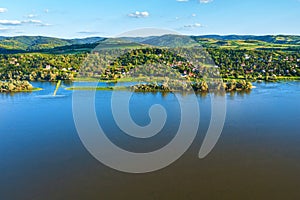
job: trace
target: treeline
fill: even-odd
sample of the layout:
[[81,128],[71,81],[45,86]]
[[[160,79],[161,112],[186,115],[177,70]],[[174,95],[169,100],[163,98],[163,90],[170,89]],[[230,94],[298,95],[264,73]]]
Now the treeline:
[[68,80],[73,80],[76,76],[82,62],[85,57],[85,54],[71,55],[60,55],[38,54],[12,54],[8,55],[0,55],[0,80],[16,80],[39,81],[45,81]]
[[262,80],[273,81],[280,77],[300,77],[300,56],[299,52],[268,51],[259,51],[223,49],[198,49],[190,48],[168,49],[159,48],[121,49],[116,48],[99,52],[96,51],[91,54],[79,53],[81,54],[44,54],[40,53],[0,55],[0,80],[16,80],[39,81],[73,80],[78,75],[83,77],[96,78],[107,80],[116,80],[121,78],[143,76],[150,76],[159,77],[170,76],[174,78],[174,73],[177,77],[193,80],[218,77],[226,79],[238,79],[250,81]]
[[[169,76],[180,76],[188,78],[200,79],[204,77],[219,77],[219,72],[212,67],[207,66],[213,62],[209,55],[202,48],[200,51],[196,51],[192,48],[165,49],[153,48],[144,48],[142,49],[122,50],[118,49],[101,52],[94,52],[94,54],[88,56],[88,58],[80,70],[80,75],[84,77],[94,77],[106,80],[111,80],[129,77],[146,76],[162,77]],[[188,61],[189,58],[196,58],[197,62]]]
[[9,81],[0,81],[0,93],[13,92],[19,92],[30,91],[34,90],[33,86],[27,81],[11,80]]
[[211,55],[215,63],[219,68],[221,74],[223,78],[237,79],[238,78],[242,79],[257,80],[275,80],[279,77],[285,77],[300,76],[300,53],[298,52],[269,51],[258,51],[240,50],[218,49],[208,49],[209,54]]
[[173,68],[184,77],[194,79],[202,79],[206,77],[221,77],[227,79],[237,79],[253,81],[260,80],[271,81],[275,81],[280,77],[300,77],[300,52],[268,51],[260,51],[221,49],[196,50],[193,48],[177,50],[173,50],[152,48],[146,48],[144,49],[133,50],[122,55],[108,65],[110,67],[102,67],[102,71],[95,69],[100,77],[108,79],[115,79],[130,76],[134,77],[139,75],[168,76],[172,71]]
[[168,80],[161,83],[150,83],[140,84],[130,87],[136,92],[154,92],[158,91],[167,92],[176,92],[180,91],[183,92],[188,92],[192,91],[197,92],[230,92],[243,91],[247,91],[251,90],[253,86],[252,86],[251,82],[243,80],[232,80],[227,82],[217,81],[205,81],[191,82],[174,80],[170,81]]

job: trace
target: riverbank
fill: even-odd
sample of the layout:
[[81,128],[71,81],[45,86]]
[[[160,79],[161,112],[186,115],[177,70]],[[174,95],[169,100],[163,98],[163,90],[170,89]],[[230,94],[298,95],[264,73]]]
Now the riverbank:
[[133,82],[154,81],[164,81],[165,77],[156,77],[143,76],[139,77],[129,77],[117,79],[102,79],[91,77],[78,77],[74,79],[74,82],[94,82],[111,83],[120,83]]
[[111,87],[112,86],[106,87],[100,87],[84,86],[78,86],[76,87],[72,87],[66,88],[66,90],[73,91],[89,91],[93,90],[100,91],[110,91],[114,90],[123,91],[121,90],[125,91],[130,90],[130,87],[115,86]]
[[124,90],[138,92],[207,92],[224,91],[228,92],[241,91],[248,91],[253,88],[252,83],[244,80],[237,81],[233,80],[234,81],[221,82],[223,81],[215,82],[208,82],[204,81],[192,82],[173,80],[172,81],[168,80],[169,81],[157,82],[149,82],[141,83],[129,86],[100,86],[102,87],[77,86],[68,88],[65,90],[89,90],[104,91],[119,90],[117,91]]
[[[250,91],[254,88],[252,83],[270,83],[266,81],[258,81],[252,82],[240,79],[223,79],[219,81],[215,81],[209,80],[205,81],[201,80],[181,81],[177,81],[175,84],[174,81],[167,81],[162,77],[155,78],[143,77],[133,77],[135,78],[130,78],[114,80],[101,80],[94,78],[83,79],[81,78],[73,82],[82,83],[96,82],[103,83],[107,84],[107,86],[78,86],[72,86],[63,89],[70,91],[77,90],[82,90],[110,91],[114,90],[119,91],[149,92],[201,92],[213,92],[218,91],[233,92],[237,92]],[[9,81],[0,81],[0,93],[9,93],[26,92],[30,92],[42,90],[42,88],[35,88],[27,81],[21,81],[11,80]],[[295,77],[279,77],[276,82],[295,81],[300,81]],[[121,83],[128,86],[111,86],[116,84]],[[59,90],[56,87],[55,91]]]
[[42,89],[40,88],[34,88],[28,81],[10,80],[8,81],[0,81],[0,93],[8,93],[25,92],[29,92],[38,91]]
[[[117,79],[102,79],[94,77],[78,77],[73,80],[73,82],[91,82],[110,83],[117,83],[136,82],[141,82],[146,81],[144,82],[149,82],[149,80],[153,81],[161,82],[159,81],[164,81],[165,77],[156,77],[142,76],[140,77],[128,77]],[[296,76],[276,76],[276,78],[269,77],[268,79],[255,79],[235,78],[221,78],[224,82],[237,81],[245,80],[251,82],[269,82],[288,81],[300,81],[300,77]],[[191,78],[190,81],[198,82],[196,81],[202,81],[202,79],[197,79]]]

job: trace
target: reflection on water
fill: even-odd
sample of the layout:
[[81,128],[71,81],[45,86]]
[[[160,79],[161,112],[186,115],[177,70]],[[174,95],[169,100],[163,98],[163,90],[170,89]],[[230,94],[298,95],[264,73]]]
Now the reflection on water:
[[48,99],[63,98],[67,96],[65,95],[54,95],[56,96],[52,95],[39,95],[35,97],[43,99]]
[[[75,128],[72,115],[72,92],[63,89],[71,85],[63,84],[57,94],[64,98],[40,98],[53,94],[56,84],[46,83],[34,83],[34,86],[44,88],[44,90],[32,93],[0,94],[0,200],[38,199],[48,200],[59,199],[190,199],[299,199],[300,171],[300,114],[300,82],[288,82],[284,83],[257,84],[255,89],[250,93],[227,93],[227,114],[225,126],[220,140],[211,154],[203,160],[198,159],[197,155],[208,127],[210,119],[210,94],[197,94],[200,107],[201,119],[197,138],[187,153],[173,165],[160,171],[148,174],[134,175],[117,172],[104,166],[93,158],[82,145]],[[149,93],[137,93],[133,95],[130,106],[132,117],[138,125],[147,125],[150,120],[148,114],[149,107],[154,104],[162,104],[166,109],[169,115],[166,128],[154,138],[144,141],[138,139],[134,140],[121,132],[114,122],[110,108],[111,91],[98,91],[96,97],[96,108],[99,121],[107,132],[110,139],[121,147],[132,151],[145,152],[161,148],[172,139],[178,128],[179,116],[179,106],[173,94]],[[89,83],[79,83],[87,87]],[[104,87],[106,83],[98,83]]]

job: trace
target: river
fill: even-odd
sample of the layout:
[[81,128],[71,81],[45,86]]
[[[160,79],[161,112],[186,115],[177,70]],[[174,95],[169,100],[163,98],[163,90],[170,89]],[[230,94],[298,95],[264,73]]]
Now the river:
[[[198,133],[194,142],[187,152],[178,160],[166,168],[155,172],[143,174],[130,174],[119,172],[100,163],[89,153],[82,143],[75,127],[72,111],[72,92],[64,89],[72,85],[63,84],[55,97],[50,96],[55,89],[55,84],[47,83],[32,83],[36,87],[40,87],[45,90],[30,93],[0,94],[0,200],[8,200],[101,199],[141,199],[145,200],[170,199],[300,199],[300,82],[282,82],[284,83],[255,84],[256,88],[250,93],[243,93],[226,94],[227,111],[225,125],[218,143],[210,154],[202,160],[197,157],[210,121],[211,107],[211,96],[196,96],[200,106],[200,121]],[[137,93],[133,94],[130,104],[132,118],[137,124],[145,126],[150,122],[148,111],[152,104],[160,104],[164,106],[169,115],[166,125],[158,136],[148,140],[133,139],[123,134],[114,121],[110,106],[110,102],[112,91],[97,91],[95,105],[98,119],[111,140],[124,149],[136,152],[147,152],[163,148],[174,136],[178,128],[180,111],[178,102],[173,94],[149,93]],[[90,83],[81,83],[82,86]]]

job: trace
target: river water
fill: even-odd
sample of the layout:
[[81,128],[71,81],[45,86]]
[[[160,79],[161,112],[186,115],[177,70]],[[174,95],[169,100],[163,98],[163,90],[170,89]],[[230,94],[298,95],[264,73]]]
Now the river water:
[[[224,128],[217,144],[211,153],[203,159],[198,159],[198,154],[210,121],[211,109],[211,100],[210,96],[197,95],[201,115],[198,133],[194,142],[187,152],[177,161],[164,169],[155,172],[144,174],[129,174],[116,171],[100,163],[89,153],[82,143],[75,127],[72,111],[72,92],[64,89],[72,85],[64,84],[59,90],[56,97],[51,96],[55,88],[55,84],[47,83],[32,83],[37,87],[45,89],[34,93],[0,94],[0,200],[12,200],[101,199],[105,200],[118,199],[142,200],[172,199],[300,199],[300,82],[282,82],[284,83],[255,84],[256,88],[250,93],[243,93],[226,94],[226,100],[227,110]],[[110,106],[112,91],[97,91],[95,105],[99,122],[110,139],[124,149],[136,152],[148,152],[163,148],[174,136],[177,131],[180,120],[180,107],[173,94],[149,93],[134,93],[130,102],[130,109],[133,120],[139,125],[144,126],[150,122],[148,111],[152,104],[160,104],[164,106],[168,114],[166,126],[156,137],[147,140],[135,139],[123,134],[114,121]],[[86,86],[90,83],[80,83]]]

